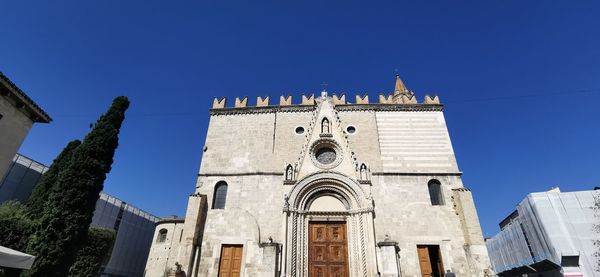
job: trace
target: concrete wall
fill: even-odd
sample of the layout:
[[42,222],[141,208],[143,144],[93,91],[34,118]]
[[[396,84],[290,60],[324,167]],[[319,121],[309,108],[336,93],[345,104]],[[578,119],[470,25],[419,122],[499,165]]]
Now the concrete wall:
[[12,160],[32,126],[33,122],[29,117],[14,106],[7,98],[0,96],[0,115],[3,115],[0,119],[0,179],[5,175]]

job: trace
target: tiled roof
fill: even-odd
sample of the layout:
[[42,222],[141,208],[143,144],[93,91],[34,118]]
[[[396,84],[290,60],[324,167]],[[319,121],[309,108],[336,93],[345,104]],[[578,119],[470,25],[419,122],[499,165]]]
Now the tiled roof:
[[6,76],[0,71],[0,92],[2,95],[7,94],[18,103],[26,106],[29,113],[30,118],[35,122],[49,123],[53,119],[42,109],[30,98],[20,89]]

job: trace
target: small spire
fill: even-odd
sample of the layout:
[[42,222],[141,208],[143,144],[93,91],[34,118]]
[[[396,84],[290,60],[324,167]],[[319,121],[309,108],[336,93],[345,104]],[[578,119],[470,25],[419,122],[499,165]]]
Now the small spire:
[[407,93],[408,91],[408,90],[401,79],[400,78],[399,74],[397,74],[396,77],[396,81],[395,85],[394,94],[395,95],[403,93]]

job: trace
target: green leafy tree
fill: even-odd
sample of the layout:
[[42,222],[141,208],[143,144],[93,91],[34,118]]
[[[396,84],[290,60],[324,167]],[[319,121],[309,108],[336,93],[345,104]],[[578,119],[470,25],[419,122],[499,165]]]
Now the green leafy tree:
[[33,233],[34,227],[34,223],[27,217],[25,206],[16,201],[8,201],[0,205],[0,245],[19,251],[25,251],[27,244],[27,238]]
[[55,183],[50,192],[42,214],[39,219],[40,225],[30,238],[27,249],[30,254],[37,256],[36,260],[31,270],[23,272],[22,276],[67,276],[69,269],[74,262],[77,254],[87,236],[96,202],[103,187],[103,183],[111,167],[115,150],[118,145],[118,136],[125,112],[129,105],[128,98],[120,96],[114,99],[112,105],[107,112],[99,118],[94,127],[77,148],[65,169],[59,172]]
[[95,277],[99,275],[103,262],[107,261],[115,239],[115,233],[113,230],[104,228],[89,228],[86,240],[82,248],[78,251],[76,260],[69,270],[69,277]]
[[81,140],[74,140],[70,142],[56,158],[48,170],[44,174],[40,182],[35,187],[31,195],[26,204],[28,217],[34,220],[38,219],[44,210],[44,205],[47,201],[53,187],[56,183],[60,172],[66,168],[70,162],[73,155],[78,146],[81,144]]

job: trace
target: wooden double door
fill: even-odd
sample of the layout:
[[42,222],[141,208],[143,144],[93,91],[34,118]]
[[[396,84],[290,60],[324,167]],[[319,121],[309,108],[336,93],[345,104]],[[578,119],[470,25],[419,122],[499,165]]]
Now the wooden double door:
[[443,265],[440,253],[440,249],[438,245],[417,245],[418,256],[419,258],[419,263],[422,277],[443,277],[444,273]]
[[309,277],[348,277],[348,262],[347,247],[348,243],[345,222],[309,222]]
[[240,245],[223,245],[221,251],[219,266],[219,277],[240,277],[241,269],[241,263],[243,251],[243,247]]

